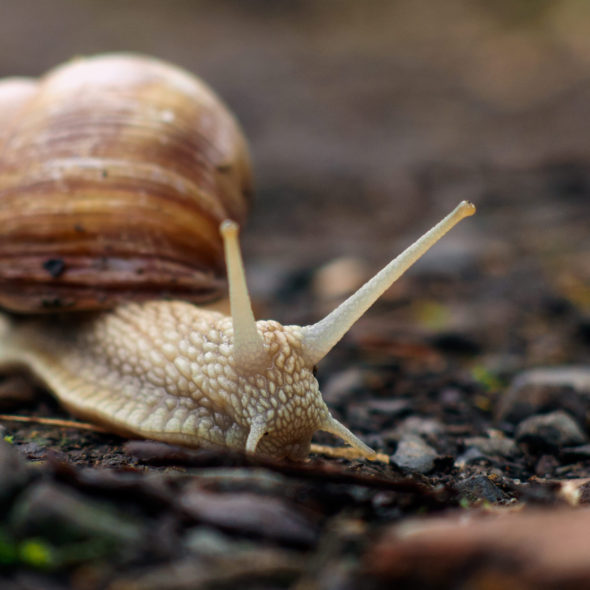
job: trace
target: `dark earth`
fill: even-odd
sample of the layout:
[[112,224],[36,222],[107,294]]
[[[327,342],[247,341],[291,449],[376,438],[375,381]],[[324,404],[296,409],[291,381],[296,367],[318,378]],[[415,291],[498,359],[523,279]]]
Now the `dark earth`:
[[[0,586],[4,589],[174,590],[212,588],[323,590],[397,588],[515,589],[590,587],[590,132],[590,6],[573,0],[560,1],[334,2],[281,1],[140,3],[5,2],[0,9],[0,73],[36,75],[75,54],[127,49],[163,57],[202,75],[229,102],[250,138],[257,182],[257,199],[243,237],[249,280],[259,316],[297,324],[316,322],[361,282],[465,198],[477,204],[477,215],[462,222],[377,303],[319,367],[318,378],[326,400],[336,416],[375,449],[389,456],[389,463],[339,459],[313,454],[306,463],[275,462],[239,454],[182,449],[148,441],[131,441],[100,432],[43,423],[43,419],[73,419],[28,376],[5,375],[0,385],[0,509]],[[339,444],[327,435],[317,435],[316,443]],[[15,422],[10,416],[33,417],[32,422]]]

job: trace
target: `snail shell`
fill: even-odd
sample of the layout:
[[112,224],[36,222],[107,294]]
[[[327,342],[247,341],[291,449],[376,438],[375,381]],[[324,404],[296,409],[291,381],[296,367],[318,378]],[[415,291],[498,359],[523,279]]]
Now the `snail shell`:
[[122,301],[175,297],[198,302],[212,297],[224,288],[223,247],[218,228],[221,221],[228,218],[243,222],[251,196],[251,174],[246,143],[237,122],[213,92],[199,79],[170,64],[138,55],[114,54],[74,60],[48,73],[38,81],[18,78],[0,82],[0,293],[0,306],[18,312],[41,312],[64,308],[85,309],[110,308]]

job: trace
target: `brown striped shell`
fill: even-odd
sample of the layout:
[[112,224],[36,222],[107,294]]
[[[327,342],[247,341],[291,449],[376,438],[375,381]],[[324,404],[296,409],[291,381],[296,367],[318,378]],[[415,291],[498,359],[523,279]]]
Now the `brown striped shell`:
[[0,305],[13,311],[38,312],[64,308],[91,309],[111,307],[122,301],[171,297],[199,301],[210,298],[223,287],[224,266],[223,249],[218,227],[226,217],[243,223],[251,193],[251,175],[246,142],[233,116],[205,84],[181,69],[158,60],[137,55],[113,54],[73,60],[53,70],[37,81],[17,78],[0,81]]

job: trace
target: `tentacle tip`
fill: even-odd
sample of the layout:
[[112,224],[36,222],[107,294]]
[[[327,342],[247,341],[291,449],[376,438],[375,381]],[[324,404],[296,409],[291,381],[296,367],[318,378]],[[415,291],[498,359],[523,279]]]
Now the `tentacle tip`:
[[237,235],[239,231],[239,224],[234,221],[230,219],[226,219],[220,223],[219,231],[224,238],[232,237]]
[[471,202],[465,200],[461,202],[459,206],[462,212],[464,217],[473,216],[476,212],[476,208],[474,204]]

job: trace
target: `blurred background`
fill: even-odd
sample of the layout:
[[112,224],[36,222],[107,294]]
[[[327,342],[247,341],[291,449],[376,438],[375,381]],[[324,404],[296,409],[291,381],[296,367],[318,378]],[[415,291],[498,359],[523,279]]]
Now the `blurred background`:
[[[298,284],[313,285],[309,272],[340,256],[363,260],[371,272],[447,213],[461,198],[475,201],[479,213],[452,232],[414,271],[414,278],[438,276],[460,278],[453,292],[435,282],[429,283],[415,317],[434,328],[447,317],[473,335],[483,332],[504,352],[516,344],[505,336],[519,309],[555,315],[518,333],[531,341],[529,362],[572,359],[561,338],[553,342],[551,324],[574,308],[577,331],[590,341],[590,86],[590,3],[583,0],[432,0],[392,1],[323,0],[174,1],[4,0],[0,5],[0,75],[36,75],[75,55],[124,50],[146,53],[171,61],[201,75],[221,95],[241,121],[252,148],[257,198],[244,238],[250,281],[257,297],[277,320],[300,321],[307,309],[271,303],[276,292],[292,294]],[[395,297],[411,300],[413,290],[402,282]]]

